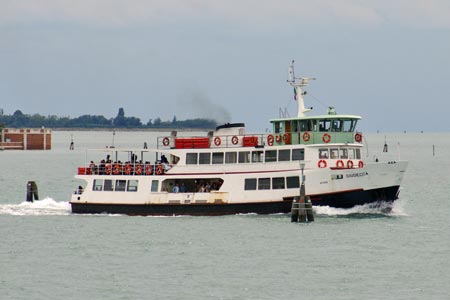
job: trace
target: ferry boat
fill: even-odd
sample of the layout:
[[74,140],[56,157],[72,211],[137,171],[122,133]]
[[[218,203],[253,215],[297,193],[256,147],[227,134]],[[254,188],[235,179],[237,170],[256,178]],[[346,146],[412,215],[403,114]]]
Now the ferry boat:
[[304,89],[313,78],[295,77],[293,63],[289,68],[289,83],[293,88],[298,107],[297,116],[270,120],[273,130],[269,133],[248,134],[243,123],[224,124],[204,136],[180,137],[174,131],[170,135],[157,137],[155,149],[122,149],[110,148],[89,152],[94,158],[79,168],[75,178],[85,181],[72,195],[70,203],[73,213],[98,213],[140,215],[217,215],[254,213],[259,214],[289,213],[295,197],[299,196],[301,183],[305,179],[305,190],[313,205],[346,208],[369,203],[375,205],[382,203],[391,203],[398,198],[400,185],[407,166],[407,161],[369,161],[363,157],[364,143],[363,134],[355,129],[361,116],[337,114],[334,108],[329,108],[326,114],[313,116],[309,114],[312,109],[305,107],[303,95],[307,94]]

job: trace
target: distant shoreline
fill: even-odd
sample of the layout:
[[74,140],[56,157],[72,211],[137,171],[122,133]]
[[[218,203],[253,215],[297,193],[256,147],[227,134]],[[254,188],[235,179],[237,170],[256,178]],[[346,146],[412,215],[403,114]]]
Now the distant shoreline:
[[148,132],[166,132],[170,131],[185,132],[208,131],[213,130],[215,129],[195,128],[47,128],[53,131],[106,131],[110,132],[114,131],[119,132],[133,132],[131,131],[143,132],[147,131]]

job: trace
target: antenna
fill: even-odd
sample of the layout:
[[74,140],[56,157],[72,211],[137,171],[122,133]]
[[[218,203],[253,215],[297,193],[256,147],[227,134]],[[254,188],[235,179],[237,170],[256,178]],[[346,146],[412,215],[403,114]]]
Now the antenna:
[[[298,110],[297,117],[304,117],[306,112],[310,111],[312,109],[310,108],[305,108],[303,96],[306,95],[306,90],[305,92],[302,88],[308,85],[310,80],[315,80],[315,78],[311,77],[295,77],[294,68],[294,60],[292,60],[291,64],[288,68],[288,78],[287,82],[293,87],[294,87],[294,100],[297,101],[298,105]],[[296,82],[297,78],[300,81]]]

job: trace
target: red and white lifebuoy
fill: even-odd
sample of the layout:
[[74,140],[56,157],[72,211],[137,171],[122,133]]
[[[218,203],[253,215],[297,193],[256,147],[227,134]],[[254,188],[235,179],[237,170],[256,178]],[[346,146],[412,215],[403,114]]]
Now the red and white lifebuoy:
[[114,175],[118,175],[121,171],[121,168],[119,164],[114,164],[113,169],[113,173]]
[[157,175],[162,175],[164,173],[164,169],[162,165],[158,165],[156,168],[156,171],[155,171]]
[[355,134],[355,141],[359,143],[363,142],[362,141],[362,133],[359,133],[359,132]]
[[287,144],[289,144],[291,139],[291,137],[289,133],[285,133],[283,136],[283,141]]
[[336,163],[337,168],[344,168],[344,162],[342,160],[338,160]]
[[153,169],[152,165],[146,165],[145,170],[145,174],[148,175],[152,175],[153,173]]
[[324,143],[329,143],[331,141],[331,137],[330,134],[326,133],[324,135],[323,133],[322,139]]
[[351,168],[349,169],[353,168],[354,165],[352,160],[348,160],[347,163],[347,168]]
[[274,136],[271,134],[269,134],[267,138],[268,145],[271,146],[273,145],[274,141]]
[[111,164],[107,164],[105,167],[105,173],[106,175],[110,175],[112,170],[112,168]]
[[137,175],[141,175],[142,173],[142,165],[136,165],[135,170],[135,174]]
[[319,160],[318,163],[318,167],[321,168],[326,168],[327,166],[327,162],[324,160]]
[[221,138],[217,136],[214,138],[214,143],[216,146],[220,146],[221,144]]
[[131,164],[127,164],[124,168],[124,171],[126,175],[130,175],[132,170],[132,168]]
[[364,162],[360,160],[358,163],[358,167],[361,168],[365,167],[364,166]]
[[304,132],[302,136],[303,140],[303,141],[307,142],[311,139],[309,138],[311,137],[309,132],[307,131],[305,132]]
[[232,144],[234,145],[238,144],[239,140],[240,139],[236,136],[233,136],[232,139]]
[[168,137],[164,137],[162,142],[164,146],[168,146],[170,142],[169,138]]

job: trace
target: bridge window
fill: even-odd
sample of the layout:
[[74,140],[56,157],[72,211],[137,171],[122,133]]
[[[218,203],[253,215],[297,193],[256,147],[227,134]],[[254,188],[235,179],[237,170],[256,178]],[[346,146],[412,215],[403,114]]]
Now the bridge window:
[[331,130],[334,132],[338,132],[342,131],[341,122],[341,120],[332,120],[332,125]]
[[237,153],[235,152],[226,152],[225,155],[225,163],[227,164],[232,163],[236,163],[237,161]]
[[274,133],[278,133],[282,132],[282,123],[280,122],[275,122],[274,125]]
[[292,120],[291,131],[294,132],[298,132],[298,122],[299,121],[295,120],[293,122]]
[[331,121],[329,120],[319,120],[319,131],[321,132],[325,132],[330,130]]
[[223,152],[220,152],[216,153],[212,153],[212,163],[215,164],[223,164],[224,160],[224,154]]
[[277,160],[277,151],[275,150],[269,150],[265,152],[265,162],[276,162]]
[[304,160],[304,149],[293,149],[292,152],[292,161],[300,160]]
[[210,164],[211,162],[211,157],[210,153],[199,153],[199,164]]
[[346,132],[354,132],[356,126],[357,120],[343,120],[343,131]]
[[272,178],[272,188],[275,189],[284,189],[285,187],[285,178],[283,177],[276,177]]
[[290,161],[290,149],[286,149],[288,150],[279,150],[278,157],[278,161]]
[[258,181],[258,190],[269,190],[270,188],[270,178],[259,178]]
[[245,179],[245,185],[244,189],[247,190],[256,190],[257,183],[257,179],[255,178],[247,178],[249,179]]
[[186,164],[192,164],[196,165],[198,162],[198,153],[187,153],[186,156]]

